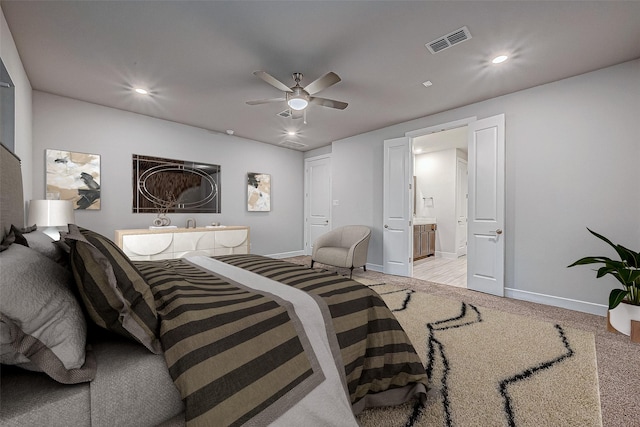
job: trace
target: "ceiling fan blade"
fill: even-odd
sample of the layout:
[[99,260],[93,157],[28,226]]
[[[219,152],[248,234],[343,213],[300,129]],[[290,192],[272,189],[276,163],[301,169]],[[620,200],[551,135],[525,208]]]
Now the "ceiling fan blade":
[[340,77],[336,73],[330,72],[317,79],[311,83],[304,87],[304,90],[311,95],[312,95],[337,83],[341,81]]
[[348,103],[347,103],[340,101],[317,97],[311,97],[310,99],[310,103],[332,108],[343,110],[348,106]]
[[245,102],[249,105],[257,105],[269,103],[278,102],[283,102],[287,99],[283,98],[271,98],[269,99],[262,99],[249,101]]
[[290,88],[269,74],[264,71],[258,71],[252,73],[266,82],[276,88],[285,92],[293,92]]

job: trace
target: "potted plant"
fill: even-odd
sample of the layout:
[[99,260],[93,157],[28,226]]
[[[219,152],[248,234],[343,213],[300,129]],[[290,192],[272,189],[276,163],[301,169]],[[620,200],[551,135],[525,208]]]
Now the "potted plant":
[[616,278],[622,285],[623,289],[616,288],[611,291],[609,298],[609,324],[618,331],[631,336],[633,342],[640,342],[640,253],[631,250],[621,245],[615,244],[605,237],[587,228],[589,232],[609,245],[617,252],[620,260],[616,260],[603,256],[592,256],[579,259],[567,267],[589,264],[604,264],[597,271],[596,277],[600,278],[608,274]]

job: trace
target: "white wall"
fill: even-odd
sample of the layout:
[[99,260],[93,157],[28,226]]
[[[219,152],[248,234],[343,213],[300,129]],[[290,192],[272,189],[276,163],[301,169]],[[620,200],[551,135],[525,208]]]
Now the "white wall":
[[[196,218],[198,227],[215,221],[227,225],[247,225],[251,227],[251,252],[259,254],[280,254],[299,251],[303,248],[303,156],[301,152],[231,136],[211,133],[205,130],[41,92],[33,91],[33,151],[34,173],[33,198],[45,198],[45,152],[47,148],[90,153],[101,155],[101,210],[76,211],[76,223],[114,239],[114,230],[128,228],[147,228],[152,222],[155,214],[133,214],[132,154],[150,155],[174,159],[221,165],[221,214],[168,214],[174,225],[184,226],[188,217]],[[268,212],[247,212],[247,172],[270,173],[272,181],[272,210]]]
[[373,228],[369,248],[368,264],[382,264],[382,252],[376,250],[382,246],[381,232],[382,222],[383,141],[370,140],[365,137],[363,144],[334,142],[331,149],[332,166],[332,199],[334,203],[332,207],[332,228],[353,224],[368,225]]
[[327,146],[320,147],[316,149],[304,152],[304,159],[324,155],[330,155],[331,153],[332,146],[330,145],[325,145]]
[[560,306],[569,299],[600,305],[606,304],[610,289],[616,286],[612,278],[595,279],[595,274],[587,267],[565,268],[569,264],[582,256],[603,254],[616,255],[585,231],[588,226],[631,248],[640,248],[640,138],[636,127],[640,113],[640,59],[604,69],[341,140],[333,143],[333,183],[334,199],[338,193],[342,204],[332,210],[334,225],[357,223],[372,226],[373,232],[368,261],[373,265],[382,265],[382,194],[383,140],[401,136],[410,131],[475,116],[479,119],[506,113],[506,241],[505,280],[508,294],[525,299],[539,299]]
[[436,235],[436,256],[455,257],[456,247],[456,166],[457,152],[456,148],[452,148],[415,156],[416,195],[416,217],[436,217],[437,228]]
[[3,13],[0,8],[0,56],[15,86],[15,152],[21,159],[22,163],[24,194],[25,202],[31,199],[32,191],[32,88],[23,66],[12,36]]

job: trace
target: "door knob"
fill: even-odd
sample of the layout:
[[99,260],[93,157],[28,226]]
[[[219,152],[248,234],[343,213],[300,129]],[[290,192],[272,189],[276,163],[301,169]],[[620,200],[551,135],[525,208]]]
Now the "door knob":
[[388,228],[390,227],[386,224],[385,223],[384,228]]
[[495,232],[498,236],[499,235],[503,233],[503,230],[502,229],[499,229],[495,230]]

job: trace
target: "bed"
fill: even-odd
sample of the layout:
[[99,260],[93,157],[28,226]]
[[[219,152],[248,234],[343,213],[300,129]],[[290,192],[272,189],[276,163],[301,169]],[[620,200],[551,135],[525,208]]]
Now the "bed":
[[73,224],[59,242],[48,241],[37,229],[25,228],[19,160],[2,146],[0,195],[2,228],[0,324],[1,347],[0,425],[189,426],[292,426],[358,426],[355,415],[369,407],[395,405],[425,397],[427,380],[424,368],[404,331],[380,297],[367,287],[345,277],[257,255],[235,255],[156,261],[131,262],[110,239]]

